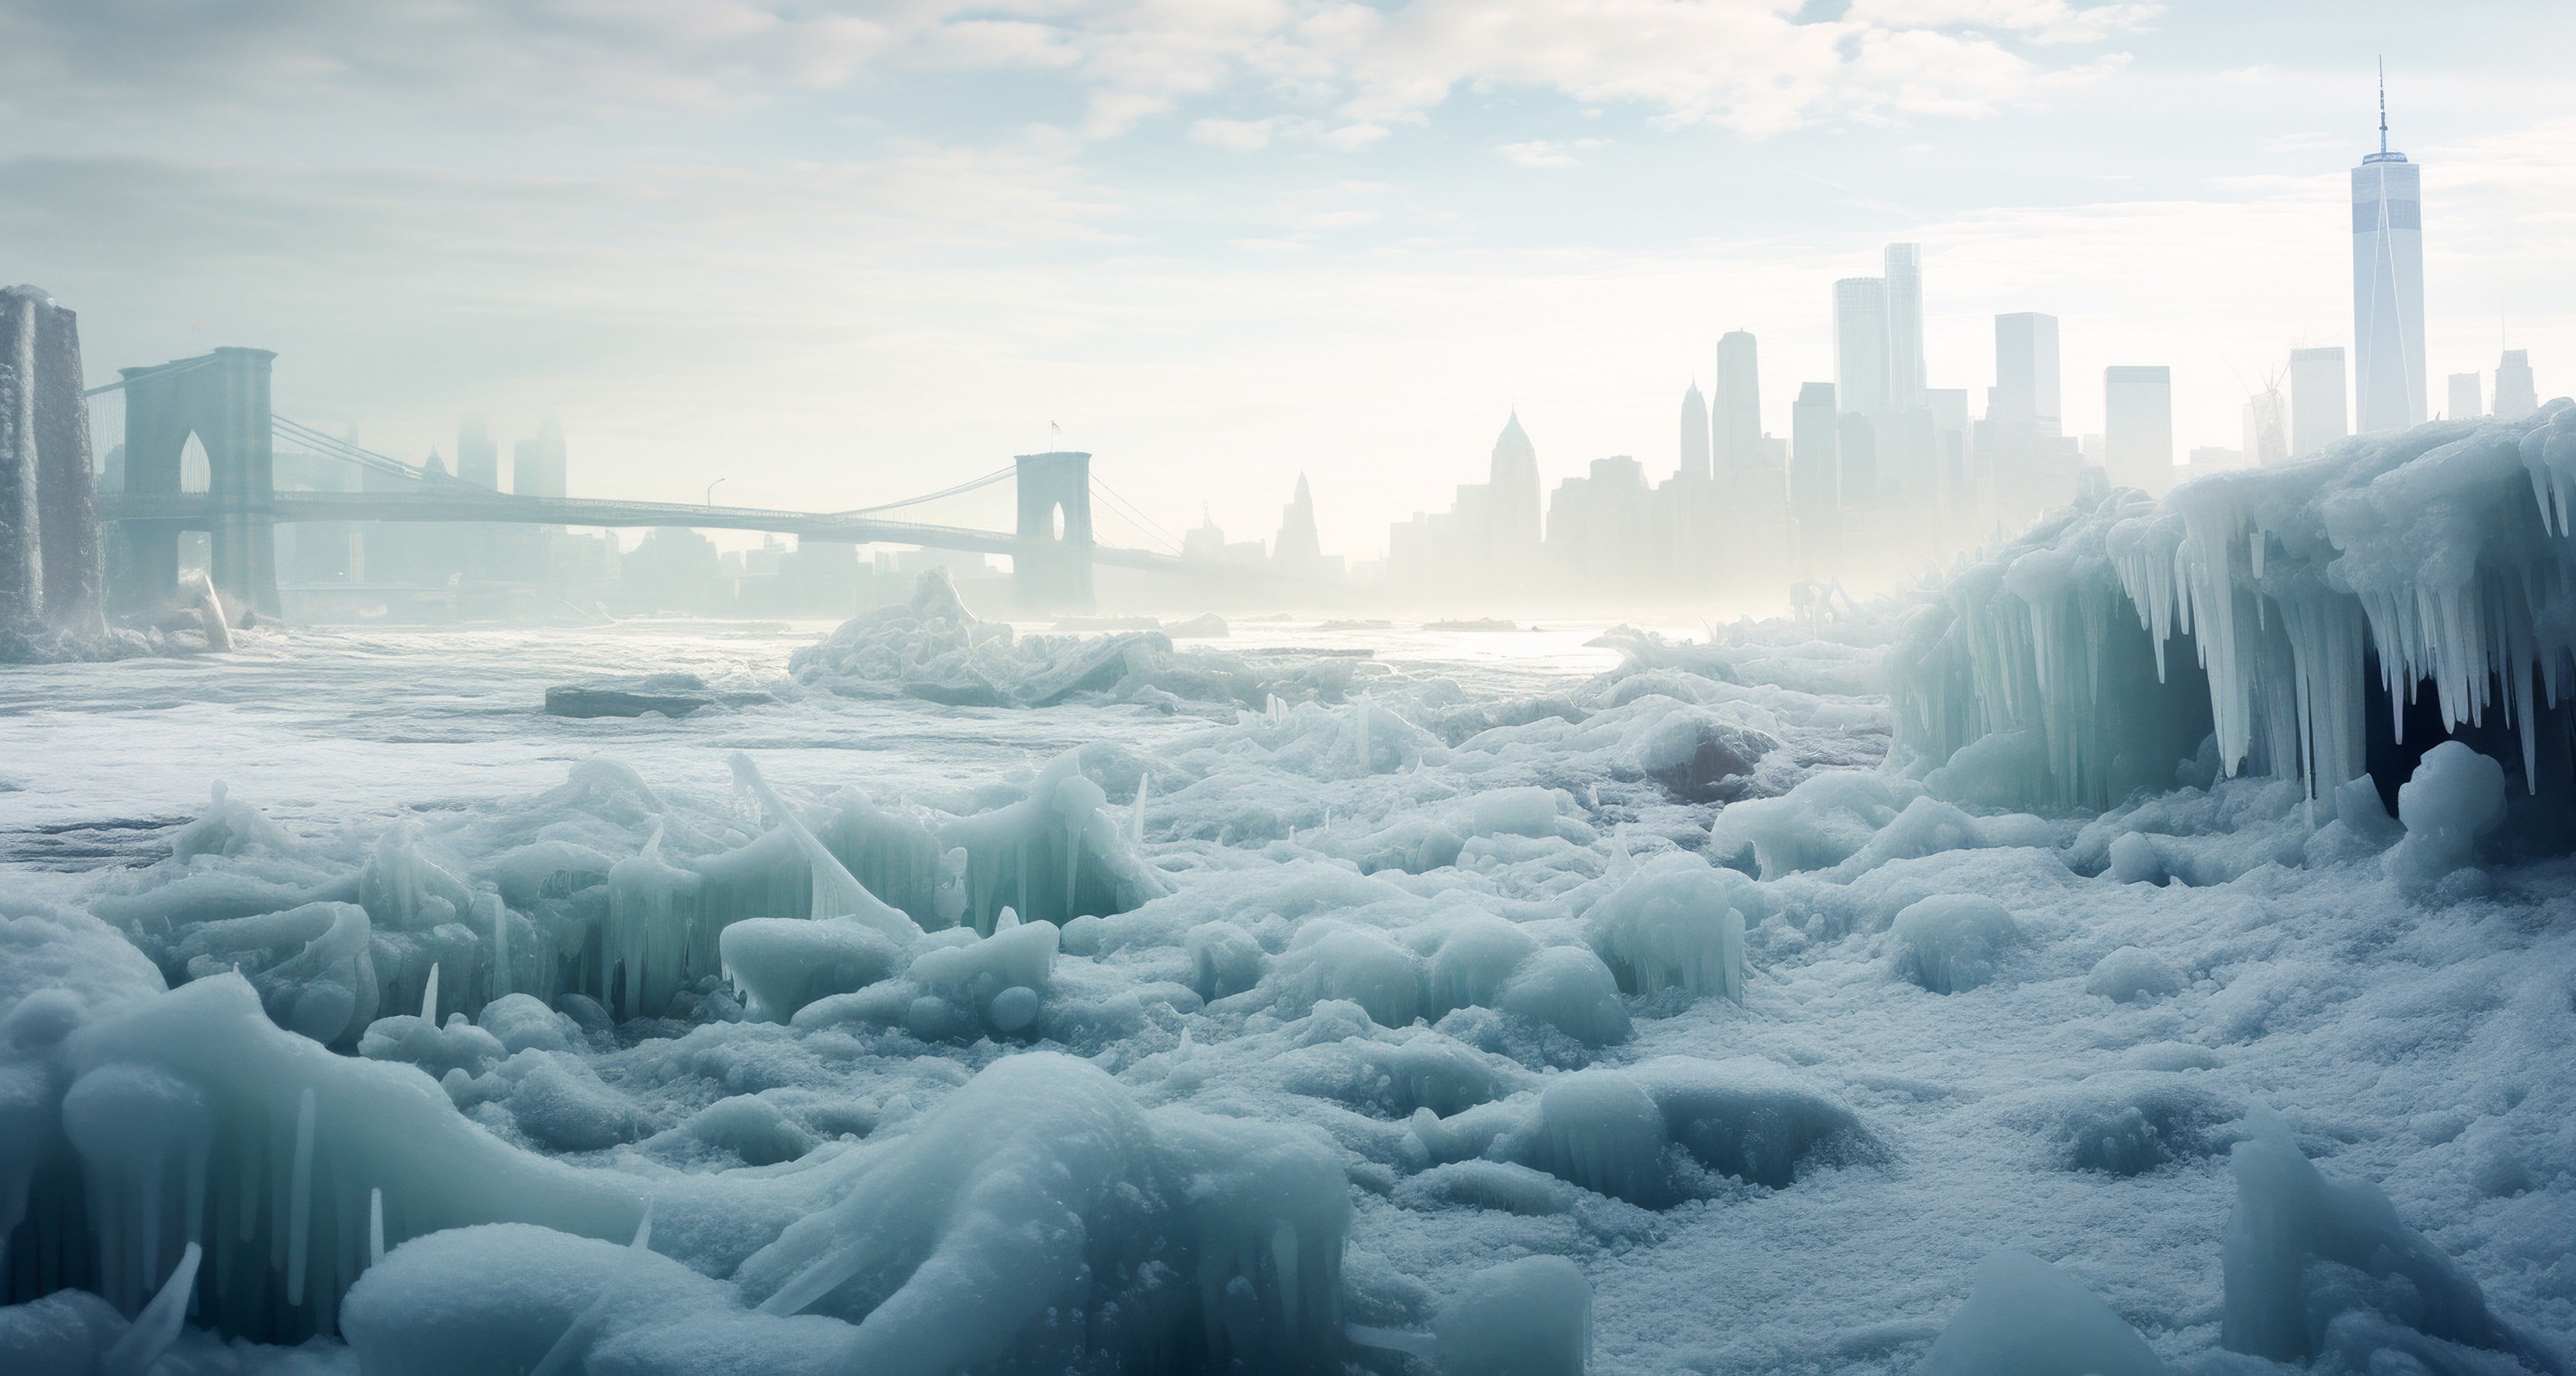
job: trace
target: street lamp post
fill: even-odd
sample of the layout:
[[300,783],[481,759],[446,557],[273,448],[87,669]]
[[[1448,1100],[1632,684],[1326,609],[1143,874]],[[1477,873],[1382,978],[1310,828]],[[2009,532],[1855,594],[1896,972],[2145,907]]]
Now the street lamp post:
[[713,488],[727,479],[720,477],[707,485],[705,503],[707,507],[711,509]]

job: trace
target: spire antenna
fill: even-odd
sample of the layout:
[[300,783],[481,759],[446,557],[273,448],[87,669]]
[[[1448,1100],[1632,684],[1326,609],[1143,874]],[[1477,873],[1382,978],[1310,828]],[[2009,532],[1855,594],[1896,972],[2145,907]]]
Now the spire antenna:
[[2388,129],[2386,112],[2384,56],[2378,60],[2378,82],[2380,149],[2381,154],[2385,155],[2388,151]]

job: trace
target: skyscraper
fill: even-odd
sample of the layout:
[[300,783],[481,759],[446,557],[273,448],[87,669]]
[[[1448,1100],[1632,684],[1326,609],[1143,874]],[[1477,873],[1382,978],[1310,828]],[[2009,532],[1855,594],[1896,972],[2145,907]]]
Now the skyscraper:
[[567,461],[564,437],[558,419],[548,416],[533,439],[517,441],[513,447],[512,493],[523,496],[562,498],[567,495]]
[[2354,381],[2357,433],[2368,434],[2399,430],[2424,422],[2427,413],[2419,166],[2387,148],[2384,82],[2381,93],[2380,151],[2367,156],[2351,173],[2354,257]]
[[1921,250],[1918,244],[1894,243],[1886,246],[1883,253],[1887,317],[1889,409],[1905,413],[1924,403],[1927,380],[1925,357]]
[[1771,466],[1763,444],[1758,389],[1758,362],[1755,336],[1740,330],[1726,333],[1717,344],[1717,370],[1712,410],[1713,458],[1717,474],[1731,475]]
[[2161,495],[2174,480],[2170,368],[2166,366],[2112,366],[2105,369],[2105,465],[2112,483]]
[[1677,473],[1680,478],[1705,481],[1711,477],[1711,429],[1709,412],[1704,399],[1694,380],[1682,402],[1679,424],[1679,463]]
[[1492,449],[1487,501],[1486,549],[1499,567],[1526,568],[1540,548],[1542,493],[1534,446],[1519,422],[1515,409]]
[[2039,434],[2052,437],[2061,434],[2061,402],[2059,368],[2058,321],[2054,316],[2033,311],[1996,316],[1996,358],[1997,380],[1989,401],[1989,421],[2036,427]]
[[1313,573],[1322,562],[1315,508],[1306,475],[1300,472],[1291,504],[1283,508],[1282,523],[1272,548],[1272,559],[1281,570],[1302,574]]
[[2339,348],[2294,349],[2290,354],[2289,377],[2291,388],[2290,457],[2301,459],[2315,454],[2350,434],[2346,402],[2345,351]]
[[1790,503],[1800,531],[1800,561],[1803,574],[1831,573],[1839,558],[1840,456],[1839,417],[1834,384],[1812,382],[1803,384],[1794,408],[1790,468]]
[[1845,411],[1875,416],[1890,409],[1888,281],[1881,278],[1846,278],[1834,283],[1834,338],[1838,400]]
[[2537,389],[2526,350],[2507,350],[2502,353],[2495,380],[2493,413],[2497,420],[2518,420],[2533,414],[2538,408]]
[[2283,399],[2276,386],[2270,386],[2250,395],[2241,414],[2242,454],[2248,466],[2265,466],[2285,462],[2290,456]]
[[2480,375],[2475,372],[2449,374],[2447,406],[2444,413],[2445,418],[2453,420],[2476,419],[2484,415],[2483,392]]
[[487,422],[479,417],[467,417],[458,422],[456,477],[487,490],[498,491],[498,449]]

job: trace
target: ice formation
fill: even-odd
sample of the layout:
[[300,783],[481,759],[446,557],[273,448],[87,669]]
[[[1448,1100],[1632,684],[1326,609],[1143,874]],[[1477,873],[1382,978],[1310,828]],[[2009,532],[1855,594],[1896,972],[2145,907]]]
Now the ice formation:
[[2221,474],[2183,485],[2159,502],[2125,490],[2044,524],[1949,582],[1940,601],[1919,614],[1892,661],[1900,734],[1937,765],[1993,737],[2026,734],[2035,744],[2027,768],[1995,781],[2031,796],[1991,801],[2108,807],[2140,788],[2168,788],[2208,735],[2220,770],[2300,779],[2321,800],[2368,773],[2388,796],[2436,741],[2458,735],[2512,766],[2525,796],[2575,783],[2563,700],[2576,640],[2566,508],[2576,485],[2576,414],[2555,403],[2527,421],[2432,423],[2400,434],[2353,439],[2303,463]]
[[[1617,669],[1539,686],[1352,660],[1201,660],[1139,639],[1003,637],[939,595],[843,629],[743,720],[613,723],[733,749],[582,759],[522,788],[316,820],[219,789],[158,855],[0,900],[0,1369],[396,1372],[1342,1372],[1397,1376],[1780,1370],[2078,1372],[2563,1372],[2571,1309],[2576,916],[2549,845],[2550,749],[2439,718],[2459,628],[2427,593],[2418,702],[2374,715],[2380,618],[2347,582],[2412,548],[2354,513],[2480,508],[2476,578],[2556,604],[2559,574],[2505,577],[2525,492],[2544,493],[2556,542],[2558,413],[2534,430],[2454,427],[2356,444],[2316,462],[2066,514],[1996,562],[1962,568],[1911,621],[1870,609],[1821,642],[1745,624],[1696,645],[1613,631]],[[1020,730],[970,768],[777,746],[820,723]],[[2359,635],[2359,754],[2318,744],[2343,705],[2283,666],[2335,649],[2334,614]],[[2554,644],[2499,592],[2478,645]],[[2559,708],[2488,685],[2495,719],[2548,724]]]

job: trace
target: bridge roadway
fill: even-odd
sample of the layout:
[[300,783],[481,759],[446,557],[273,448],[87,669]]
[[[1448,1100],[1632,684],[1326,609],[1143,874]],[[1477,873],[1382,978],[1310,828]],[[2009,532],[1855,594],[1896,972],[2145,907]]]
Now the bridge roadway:
[[[754,530],[849,544],[893,544],[1006,555],[1019,553],[1023,542],[1013,533],[887,520],[870,516],[602,499],[547,498],[473,491],[439,491],[411,494],[281,491],[247,504],[243,513],[274,522],[502,523],[614,528],[679,527]],[[215,499],[204,493],[152,494],[101,494],[98,500],[103,520],[165,522],[183,529],[212,529],[217,512]],[[1140,569],[1173,569],[1182,562],[1169,554],[1093,544],[1087,552],[1091,563]]]

